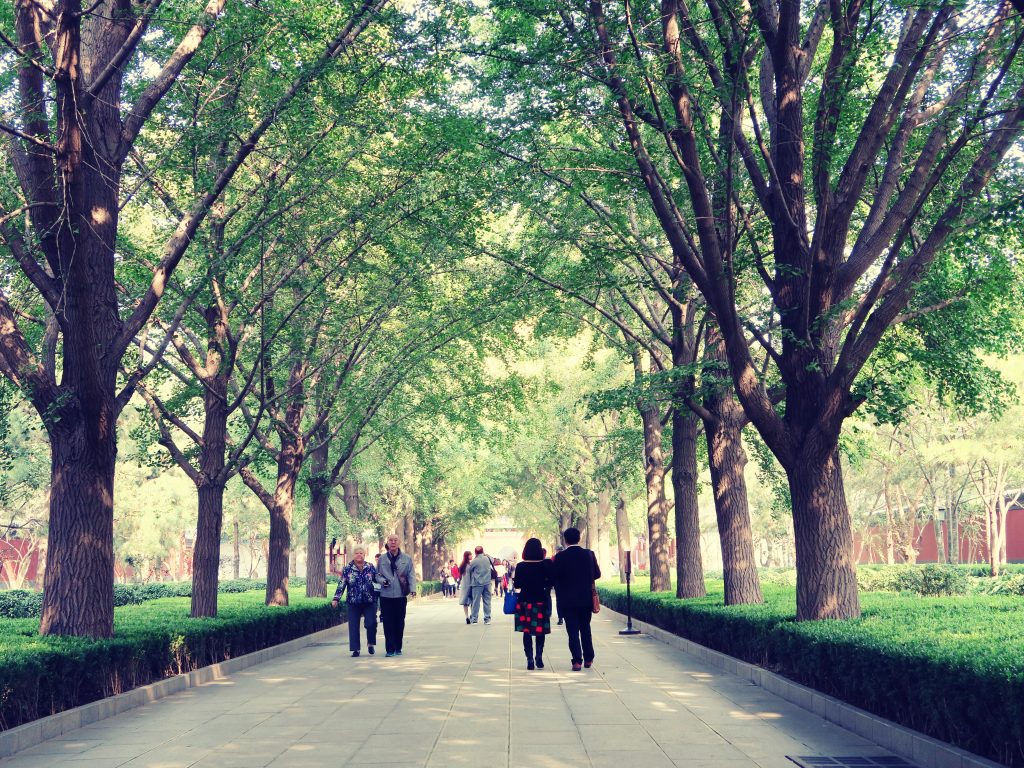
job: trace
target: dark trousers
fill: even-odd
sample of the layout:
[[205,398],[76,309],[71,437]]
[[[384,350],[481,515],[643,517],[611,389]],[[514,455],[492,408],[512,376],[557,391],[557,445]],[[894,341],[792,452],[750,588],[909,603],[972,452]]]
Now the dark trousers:
[[523,645],[525,654],[528,659],[534,659],[534,641],[536,646],[536,656],[538,659],[542,658],[545,642],[545,634],[538,634],[531,636],[530,632],[523,632]]
[[399,598],[380,597],[381,617],[384,629],[386,652],[390,653],[402,650],[407,604],[407,599],[403,597]]
[[560,609],[560,615],[565,619],[565,626],[568,637],[568,642],[572,663],[592,662],[595,656],[591,631],[592,607]]
[[376,631],[377,627],[376,604],[373,602],[364,604],[347,604],[347,619],[349,634],[349,644],[351,652],[360,650],[360,632],[359,621],[363,619],[367,637],[367,645],[372,646],[376,644]]

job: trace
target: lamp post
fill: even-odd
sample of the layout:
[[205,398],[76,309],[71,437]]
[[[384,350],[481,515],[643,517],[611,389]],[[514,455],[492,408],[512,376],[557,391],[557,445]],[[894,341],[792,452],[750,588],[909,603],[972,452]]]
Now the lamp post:
[[628,549],[625,553],[626,559],[625,569],[627,593],[627,629],[619,631],[619,634],[628,636],[640,634],[640,630],[634,628],[632,624],[631,611],[631,553]]

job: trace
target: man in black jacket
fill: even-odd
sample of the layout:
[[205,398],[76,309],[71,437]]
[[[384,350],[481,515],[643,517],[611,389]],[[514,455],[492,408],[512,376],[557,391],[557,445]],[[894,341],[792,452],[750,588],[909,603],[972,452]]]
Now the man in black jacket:
[[581,532],[573,526],[562,534],[567,547],[554,558],[556,577],[555,587],[560,618],[564,616],[573,671],[580,671],[583,666],[591,668],[595,656],[590,625],[593,611],[593,583],[602,576],[594,552],[580,546]]

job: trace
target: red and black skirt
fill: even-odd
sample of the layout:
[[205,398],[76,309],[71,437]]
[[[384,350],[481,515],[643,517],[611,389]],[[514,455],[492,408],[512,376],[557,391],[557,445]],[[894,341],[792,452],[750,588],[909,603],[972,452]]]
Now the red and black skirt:
[[533,634],[549,634],[551,630],[550,618],[551,608],[551,600],[534,600],[530,598],[518,597],[516,601],[515,622],[515,631]]

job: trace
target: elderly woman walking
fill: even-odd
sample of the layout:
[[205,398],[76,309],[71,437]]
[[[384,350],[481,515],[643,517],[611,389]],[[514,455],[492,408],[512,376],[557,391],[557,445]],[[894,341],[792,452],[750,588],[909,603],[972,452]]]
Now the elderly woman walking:
[[550,633],[551,591],[554,584],[555,571],[553,561],[548,559],[539,539],[530,537],[524,547],[521,561],[517,564],[514,574],[514,587],[517,591],[515,615],[515,631],[523,633],[523,644],[528,670],[544,669],[543,654],[546,635]]
[[360,639],[359,620],[363,619],[367,637],[367,648],[370,655],[375,654],[376,632],[377,622],[376,618],[377,600],[375,586],[376,568],[365,561],[366,549],[358,545],[354,550],[354,559],[343,568],[337,589],[331,604],[337,609],[342,594],[347,591],[347,619],[349,634],[349,643],[352,657],[358,657],[360,653]]

